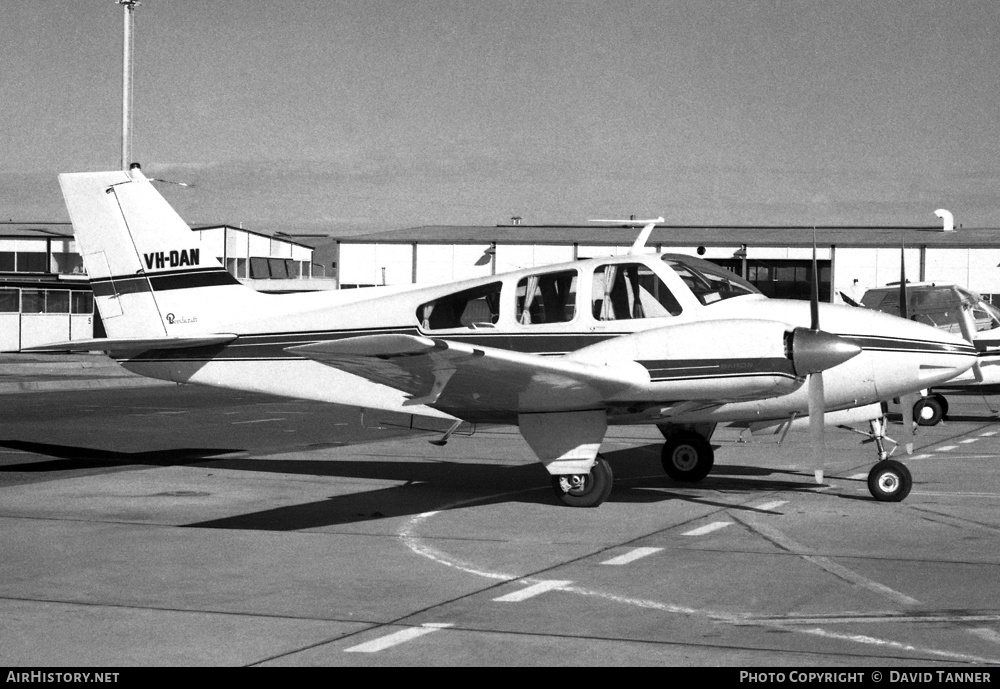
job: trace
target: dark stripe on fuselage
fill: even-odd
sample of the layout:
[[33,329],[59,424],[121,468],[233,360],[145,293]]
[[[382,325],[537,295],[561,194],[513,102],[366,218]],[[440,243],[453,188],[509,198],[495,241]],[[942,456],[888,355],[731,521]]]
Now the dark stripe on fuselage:
[[[241,335],[233,342],[218,346],[168,350],[151,350],[129,359],[143,361],[234,361],[295,360],[303,357],[284,351],[287,347],[368,335],[385,334],[401,334],[428,337],[531,354],[557,356],[630,333],[460,333],[423,332],[416,326],[392,327]],[[796,377],[790,360],[782,358],[748,359],[731,360],[732,366],[723,369],[717,360],[650,360],[637,362],[649,369],[652,380],[674,380],[682,378],[776,375]],[[897,338],[854,335],[841,335],[866,350],[889,352],[917,352],[968,355],[975,352],[973,346]]]
[[717,360],[642,360],[638,362],[648,370],[652,382],[662,382],[679,380],[708,379],[744,377],[778,376],[793,379],[797,378],[791,361],[783,357],[778,358],[753,358]]
[[237,279],[221,268],[215,267],[156,273],[145,273],[134,275],[124,275],[95,279],[91,281],[95,296],[108,296],[152,291],[161,291],[236,284],[240,284]]
[[975,348],[970,343],[950,343],[879,336],[853,335],[838,335],[843,339],[853,343],[865,350],[873,351],[937,353],[970,355],[975,352]]

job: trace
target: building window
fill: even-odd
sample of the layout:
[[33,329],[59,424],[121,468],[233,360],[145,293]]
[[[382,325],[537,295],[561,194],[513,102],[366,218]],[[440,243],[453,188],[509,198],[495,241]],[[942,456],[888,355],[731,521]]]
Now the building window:
[[53,252],[51,255],[51,272],[58,274],[67,274],[80,275],[85,274],[82,256],[76,253],[66,252]]
[[92,292],[75,291],[71,293],[71,312],[74,314],[93,314],[93,296]]
[[70,313],[70,293],[66,290],[46,290],[45,305],[45,313]]
[[[764,261],[759,259],[748,259],[746,263],[746,279],[765,295],[772,298],[810,300],[812,287],[812,273],[811,260],[788,260],[776,259]],[[819,301],[829,302],[831,293],[831,260],[817,260],[819,272]],[[712,260],[712,262],[739,275],[742,270],[742,261],[734,259]]]
[[289,276],[285,259],[277,258],[268,258],[267,260],[269,267],[270,277],[273,279],[287,279]]
[[271,276],[268,264],[268,259],[263,257],[253,257],[249,259],[250,265],[250,279],[269,279]]
[[19,313],[20,297],[18,289],[0,288],[0,313]]
[[45,290],[37,289],[21,289],[21,309],[22,313],[44,313],[44,294]]
[[0,272],[15,272],[15,252],[9,251],[2,251],[0,254]]
[[16,272],[23,273],[46,273],[48,270],[48,255],[45,253],[31,252],[17,252],[16,259]]

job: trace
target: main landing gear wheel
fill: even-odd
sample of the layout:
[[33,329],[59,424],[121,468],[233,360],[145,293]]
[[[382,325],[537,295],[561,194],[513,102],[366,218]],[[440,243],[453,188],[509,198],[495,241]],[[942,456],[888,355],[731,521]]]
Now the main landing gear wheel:
[[947,413],[948,407],[946,399],[942,396],[934,394],[924,398],[919,399],[914,405],[913,416],[919,426],[931,426],[935,425],[941,421]]
[[714,451],[710,443],[700,434],[690,431],[679,431],[668,438],[662,449],[661,459],[664,470],[671,479],[681,482],[696,482],[705,478],[710,472],[714,465]]
[[910,492],[912,485],[912,477],[906,466],[896,460],[884,460],[877,463],[870,472],[868,478],[868,486],[871,493],[876,500],[886,502],[898,502],[903,500]]
[[605,501],[612,491],[613,477],[611,467],[604,458],[598,456],[589,474],[567,475],[555,475],[551,477],[554,491],[558,499],[566,505],[574,507],[597,507]]

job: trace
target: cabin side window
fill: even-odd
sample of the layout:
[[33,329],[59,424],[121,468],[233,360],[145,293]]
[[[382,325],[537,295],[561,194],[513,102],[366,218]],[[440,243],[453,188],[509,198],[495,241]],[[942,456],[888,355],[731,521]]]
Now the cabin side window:
[[569,270],[528,276],[518,282],[516,293],[517,297],[517,306],[516,317],[519,323],[523,325],[567,322],[574,319],[576,312],[577,271]]
[[656,274],[643,263],[626,263],[624,264],[609,264],[598,267],[593,276],[592,311],[594,318],[602,321],[647,318],[659,318],[675,316],[681,314],[682,308],[668,288]]
[[445,296],[418,306],[416,315],[422,331],[462,328],[491,327],[496,324],[499,318],[501,282],[495,282]]

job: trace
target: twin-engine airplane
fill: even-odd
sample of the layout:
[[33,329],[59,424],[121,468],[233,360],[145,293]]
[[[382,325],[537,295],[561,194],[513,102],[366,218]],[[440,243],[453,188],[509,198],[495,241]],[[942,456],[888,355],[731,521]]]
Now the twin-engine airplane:
[[920,425],[934,425],[941,421],[948,412],[949,404],[942,391],[984,392],[988,390],[996,391],[1000,383],[1000,309],[985,300],[978,293],[953,284],[929,283],[906,283],[904,270],[900,281],[885,287],[866,290],[859,304],[844,300],[855,305],[909,318],[961,336],[975,346],[978,354],[976,363],[971,370],[931,390],[918,399],[913,409],[914,417]]
[[[60,182],[108,338],[39,347],[33,351],[106,350],[127,369],[149,377],[446,418],[454,423],[439,443],[446,441],[462,421],[514,424],[550,474],[557,498],[568,506],[599,506],[612,489],[612,470],[598,452],[610,424],[654,424],[664,433],[663,466],[673,479],[695,481],[707,475],[715,462],[709,439],[718,423],[775,425],[809,417],[815,439],[817,480],[822,482],[822,424],[881,419],[880,401],[928,388],[963,373],[975,362],[976,350],[959,336],[878,312],[826,304],[766,299],[749,283],[705,261],[681,255],[646,253],[643,246],[657,221],[648,221],[628,255],[590,259],[435,286],[388,290],[380,288],[288,295],[264,295],[242,285],[198,245],[198,238],[138,170],[60,175]],[[897,502],[909,492],[912,480],[905,466],[882,453],[868,480],[876,499]]]

